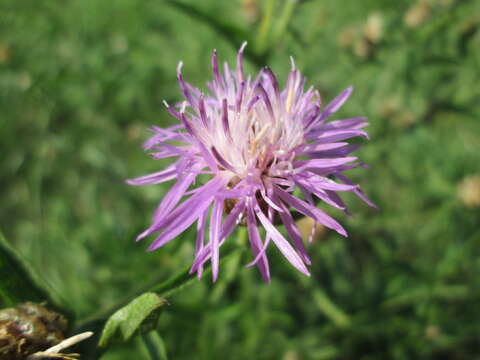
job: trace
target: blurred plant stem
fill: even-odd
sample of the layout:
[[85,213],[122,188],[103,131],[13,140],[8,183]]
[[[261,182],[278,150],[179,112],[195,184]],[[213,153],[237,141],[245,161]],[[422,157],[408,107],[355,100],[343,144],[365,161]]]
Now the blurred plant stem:
[[151,360],[167,360],[168,358],[166,347],[164,341],[156,329],[152,331],[137,338],[138,340],[139,346],[143,351],[143,352],[147,354]]
[[272,40],[273,44],[277,44],[280,40],[285,34],[289,23],[291,19],[298,1],[296,0],[287,0],[282,10],[282,12],[278,20],[275,25],[272,36]]
[[276,0],[267,0],[261,22],[259,30],[259,34],[257,38],[256,47],[257,52],[261,54],[266,52],[268,44],[270,30],[272,22],[273,13],[276,2]]
[[330,299],[324,291],[320,289],[316,289],[313,294],[314,300],[318,307],[324,314],[327,317],[337,326],[341,328],[348,327],[351,323],[349,316]]

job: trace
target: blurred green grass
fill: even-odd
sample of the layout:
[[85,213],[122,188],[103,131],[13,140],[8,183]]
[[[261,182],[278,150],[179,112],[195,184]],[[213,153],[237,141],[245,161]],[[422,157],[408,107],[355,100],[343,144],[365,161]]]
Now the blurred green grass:
[[[480,126],[480,4],[474,0],[364,1],[298,1],[284,33],[262,32],[262,24],[271,2],[275,20],[279,19],[285,1],[236,0],[229,2],[183,1],[229,24],[246,28],[252,55],[246,69],[255,71],[266,62],[285,80],[291,54],[312,85],[320,88],[325,102],[352,83],[356,90],[339,116],[368,115],[372,140],[360,150],[360,157],[373,168],[353,171],[352,176],[382,209],[376,213],[354,198],[346,198],[356,217],[349,220],[330,210],[345,223],[351,237],[344,239],[330,233],[309,248],[313,259],[312,278],[302,278],[271,250],[274,279],[271,285],[264,285],[255,270],[242,268],[249,258],[226,265],[216,285],[205,279],[170,299],[172,305],[161,318],[159,331],[173,359],[244,359],[475,359],[480,352],[480,277],[480,211],[460,200],[459,186],[466,177],[479,174]],[[165,279],[192,261],[193,243],[191,230],[158,252],[144,253],[148,243],[135,244],[134,237],[149,224],[151,213],[169,185],[135,189],[124,184],[124,179],[159,169],[164,163],[152,161],[140,149],[150,124],[165,126],[173,122],[161,105],[162,100],[175,101],[181,97],[174,77],[177,61],[184,60],[186,78],[199,87],[209,80],[210,52],[216,47],[222,59],[233,63],[239,43],[234,43],[209,23],[165,1],[116,0],[109,2],[89,0],[52,1],[4,0],[0,5],[0,137],[2,142],[0,228],[77,316],[78,322],[99,309],[106,308],[155,279]],[[134,342],[104,355],[105,360],[137,358],[142,346]],[[259,46],[262,35],[266,38],[267,48]]]

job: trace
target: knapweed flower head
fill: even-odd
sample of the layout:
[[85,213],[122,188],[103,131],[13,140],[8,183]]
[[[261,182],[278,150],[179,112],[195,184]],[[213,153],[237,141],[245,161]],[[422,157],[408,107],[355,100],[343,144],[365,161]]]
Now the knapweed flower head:
[[[308,276],[311,262],[291,211],[295,211],[309,217],[344,236],[348,234],[339,223],[316,206],[316,198],[348,214],[348,209],[337,193],[349,190],[374,207],[360,189],[343,175],[344,171],[363,165],[350,155],[359,145],[349,145],[345,140],[359,136],[368,138],[368,134],[361,129],[368,124],[363,116],[341,120],[329,121],[330,117],[342,106],[352,92],[352,87],[348,88],[323,108],[319,92],[312,87],[305,90],[306,79],[302,77],[294,62],[283,90],[271,68],[264,67],[255,78],[245,75],[243,65],[244,44],[238,52],[236,69],[230,69],[226,63],[222,74],[219,68],[216,50],[212,56],[213,79],[208,85],[209,91],[203,92],[184,81],[181,62],[177,68],[177,77],[185,100],[176,106],[165,104],[169,112],[179,120],[179,124],[166,128],[152,127],[153,135],[143,146],[154,159],[177,158],[174,162],[164,170],[127,181],[133,185],[147,185],[176,180],[157,208],[151,226],[138,236],[138,240],[155,233],[159,234],[148,249],[153,250],[163,246],[196,222],[197,230],[195,257],[191,271],[201,277],[204,264],[211,260],[213,280],[217,280],[219,269],[219,249],[238,225],[247,225],[249,241],[253,255],[252,265],[256,264],[266,282],[271,280],[266,250],[273,243],[295,268]],[[285,238],[274,224],[282,222],[289,239]],[[207,174],[209,180],[200,185],[196,179],[200,174]],[[259,224],[265,229],[265,239],[261,235]]]

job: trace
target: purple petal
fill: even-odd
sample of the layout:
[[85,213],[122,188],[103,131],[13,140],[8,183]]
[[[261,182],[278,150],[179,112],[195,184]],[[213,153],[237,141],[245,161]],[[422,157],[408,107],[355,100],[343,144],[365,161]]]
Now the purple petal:
[[325,213],[319,209],[298,198],[297,198],[286,192],[281,189],[277,186],[275,189],[276,194],[287,204],[291,206],[301,213],[314,219],[327,227],[332,229],[336,231],[341,235],[346,237],[348,236],[344,228],[335,220]]
[[341,184],[334,181],[328,178],[311,173],[306,176],[297,176],[293,178],[296,180],[303,184],[303,183],[307,183],[314,187],[316,187],[327,190],[338,191],[351,191],[356,189],[359,185],[351,184],[353,185],[347,184]]
[[[254,257],[261,251],[262,247],[262,243],[256,222],[254,212],[250,203],[247,207],[247,225],[248,229],[249,239]],[[270,282],[270,274],[268,262],[265,253],[259,261],[258,266],[263,278],[265,282]]]
[[245,197],[248,194],[249,190],[244,188],[242,189],[222,190],[217,193],[217,197],[225,200],[226,199],[237,199]]
[[338,166],[323,168],[313,169],[309,169],[310,172],[320,175],[326,175],[333,174],[344,171],[352,169],[360,166],[362,167],[365,165],[362,163],[355,163],[351,164],[347,164]]
[[175,132],[177,130],[184,129],[183,125],[179,124],[165,129],[155,126],[153,126],[150,130],[156,133],[148,139],[148,140],[144,142],[143,147],[145,151],[151,148],[155,145],[169,140],[182,140],[182,134]]
[[243,63],[243,53],[245,48],[247,44],[247,42],[245,41],[240,48],[237,55],[237,71],[238,81],[241,82],[244,80]]
[[365,117],[358,117],[354,118],[339,120],[332,121],[322,125],[323,130],[340,129],[359,129],[368,126],[367,118]]
[[178,217],[171,222],[169,226],[165,227],[164,232],[159,236],[153,242],[147,250],[152,251],[160,247],[161,247],[187,229],[200,215],[204,211],[211,205],[212,197],[209,198],[205,199],[201,202],[194,204],[195,206],[193,210],[183,209],[183,212],[177,214]]
[[234,79],[230,71],[230,69],[227,62],[224,62],[224,72],[223,76],[225,83],[225,91],[228,93],[230,89],[233,89],[234,87],[234,82],[233,84]]
[[195,137],[194,131],[191,124],[185,116],[184,112],[183,111],[179,112],[177,111],[171,106],[166,102],[164,102],[164,104],[169,112],[175,117],[181,121],[184,127],[185,127],[189,134]]
[[[177,132],[177,130],[181,130],[185,129],[182,123],[177,125],[173,126],[163,129],[157,126],[152,126],[151,130],[152,130],[156,133],[143,144],[144,149],[146,150],[158,143],[167,141],[172,140],[182,141],[184,142],[191,143],[190,137],[187,133],[183,132]],[[164,100],[164,104],[167,109],[170,105]],[[179,117],[181,115],[177,113]]]
[[245,88],[245,81],[242,81],[240,84],[240,89],[239,89],[236,101],[236,111],[238,114],[241,110],[241,107],[243,99]]
[[283,209],[281,207],[281,205],[276,204],[273,199],[272,199],[265,193],[265,189],[262,187],[260,190],[261,195],[263,199],[268,205],[279,212],[283,211]]
[[180,86],[181,89],[185,97],[189,103],[192,108],[196,108],[197,104],[189,90],[188,83],[187,85],[183,78],[182,71],[183,64],[181,61],[178,65],[177,70],[177,78],[179,82]]
[[274,114],[271,102],[267,93],[261,83],[258,83],[256,89],[258,89],[260,94],[260,96],[263,100],[266,106],[268,112],[271,117],[272,121],[276,121],[275,120]]
[[325,143],[327,144],[320,142],[322,143],[316,144],[318,143],[308,144],[307,146],[303,147],[302,152],[318,152],[336,149],[345,146],[349,144],[348,142],[328,143]]
[[348,208],[341,198],[336,192],[328,190],[325,191],[325,192],[328,197],[332,202],[336,204],[336,207],[344,211],[345,214],[350,217],[353,217]]
[[351,86],[345,90],[340,94],[331,102],[324,109],[320,118],[320,121],[322,121],[329,117],[329,116],[337,111],[345,102],[351,94],[353,90],[353,86]]
[[215,81],[218,87],[221,88],[222,86],[222,82],[221,77],[219,71],[218,60],[217,53],[216,49],[215,49],[212,54],[211,62],[212,64],[212,70],[214,75]]
[[309,271],[300,257],[294,249],[277,229],[273,225],[267,218],[263,213],[258,204],[255,204],[255,212],[258,218],[264,227],[267,233],[270,235],[272,240],[288,261],[298,270],[308,276],[310,276]]
[[297,226],[292,216],[286,207],[283,204],[283,212],[279,213],[281,220],[284,225],[287,232],[289,236],[293,241],[299,253],[303,260],[307,265],[311,265],[311,261],[308,255],[303,242],[300,231]]
[[305,138],[309,140],[314,140],[318,143],[328,143],[335,142],[347,139],[358,136],[366,137],[364,138],[369,139],[368,135],[365,131],[359,130],[333,130],[325,131],[322,129],[313,131],[305,135]]
[[220,155],[215,147],[212,147],[211,150],[214,157],[220,165],[221,165],[226,169],[233,171],[234,171],[233,167]]
[[[358,188],[352,191],[361,199],[371,207],[377,209],[379,208],[364,194],[362,190],[361,190],[357,187]],[[346,184],[352,185],[353,183],[340,173],[335,173],[334,175]]]
[[153,221],[155,222],[167,214],[176,206],[196,177],[198,175],[195,173],[188,173],[178,180],[175,184],[164,197],[161,202],[154,214]]
[[302,160],[294,162],[294,166],[298,171],[308,169],[318,169],[325,168],[334,167],[348,163],[358,159],[355,157],[342,157],[338,158],[318,159],[306,160]]
[[[221,189],[225,184],[225,180],[219,177],[211,180],[205,185],[203,187],[203,191],[197,193],[182,203],[172,212],[158,219],[152,226],[137,237],[137,241],[163,228],[164,232],[160,236],[151,246],[151,250],[162,245],[174,237],[187,228],[192,223],[196,220],[202,211],[208,207],[217,191]],[[162,240],[168,236],[167,232],[172,232],[172,230],[177,233],[167,240]],[[182,231],[176,232],[179,229],[183,229]]]
[[175,179],[177,176],[176,166],[172,166],[162,171],[146,175],[136,178],[132,179],[128,179],[126,182],[130,185],[141,186],[146,185],[157,184],[162,183],[169,180]]
[[[204,211],[200,216],[198,220],[197,231],[197,236],[195,246],[195,254],[196,256],[200,253],[204,246],[205,232],[207,221],[208,215],[208,211]],[[198,267],[198,274],[197,274],[199,279],[201,278],[203,271],[203,266]]]
[[318,120],[318,116],[320,115],[320,107],[319,105],[315,105],[313,111],[307,116],[309,117],[305,117],[304,126],[306,132],[309,132],[312,125]]
[[229,125],[228,114],[228,103],[226,98],[224,98],[222,102],[222,123],[224,132],[226,137],[231,140],[232,139],[231,136]]
[[[257,264],[261,257],[265,254],[266,250],[267,249],[271,239],[271,237],[267,232],[264,244],[261,250],[257,255],[255,259],[250,263],[245,266],[249,267]],[[275,217],[276,211],[270,205],[268,208],[268,217],[269,221],[273,223]],[[264,199],[268,196],[269,198],[273,197],[273,189],[270,185],[268,188],[267,194],[265,194]],[[276,205],[280,211],[285,211],[280,207],[282,206],[281,201],[277,200],[280,205]],[[265,192],[263,188],[260,189],[265,193]]]
[[181,156],[185,158],[192,157],[194,154],[191,147],[187,146],[183,146],[181,147],[175,146],[168,144],[162,144],[158,146],[153,146],[153,150],[160,150],[157,152],[151,152],[150,154],[153,158],[157,159],[168,158],[168,157]]
[[223,201],[215,200],[210,221],[210,241],[212,249],[212,254],[211,258],[212,264],[212,276],[213,282],[217,281],[219,269],[219,246],[220,228],[222,216],[223,208]]
[[198,141],[197,144],[198,147],[203,156],[203,158],[207,165],[212,171],[217,172],[218,170],[217,163],[216,165],[215,159],[202,142]]
[[208,121],[205,108],[205,104],[204,95],[202,94],[199,101],[199,109],[198,111],[204,127],[208,129]]
[[184,112],[180,112],[181,121],[187,130],[189,134],[195,138],[196,138],[196,133],[195,135],[194,129],[192,125],[188,119],[186,117]]
[[238,221],[240,221],[240,217],[243,213],[245,209],[245,200],[240,200],[231,211],[226,218],[224,223],[222,227],[220,238],[221,243],[229,236],[237,225]]
[[324,151],[314,152],[304,152],[303,154],[306,156],[313,158],[320,158],[325,157],[323,158],[334,157],[341,157],[346,156],[360,148],[363,145],[359,144],[355,144],[353,145],[347,145],[343,147],[337,149]]
[[[222,226],[220,238],[220,246],[221,246],[234,229],[236,227],[239,217],[243,212],[245,208],[245,202],[246,201],[242,200],[237,203],[233,209],[228,215],[225,220]],[[191,269],[190,274],[196,271],[211,257],[211,244],[207,244],[202,250],[199,254],[197,254]]]
[[276,97],[278,100],[280,97],[280,92],[278,82],[276,77],[272,70],[268,67],[265,67],[263,70],[265,74],[266,74],[273,89]]
[[303,182],[299,181],[297,185],[299,186],[308,202],[313,205],[314,201],[309,198],[305,195],[305,192],[314,194],[320,199],[330,205],[343,211],[345,210],[345,207],[339,206],[338,202],[332,199],[327,193],[328,192],[321,189],[316,188],[312,185],[307,182]]
[[260,98],[259,96],[256,96],[252,98],[247,105],[247,113],[249,113],[252,109],[254,105],[258,102]]

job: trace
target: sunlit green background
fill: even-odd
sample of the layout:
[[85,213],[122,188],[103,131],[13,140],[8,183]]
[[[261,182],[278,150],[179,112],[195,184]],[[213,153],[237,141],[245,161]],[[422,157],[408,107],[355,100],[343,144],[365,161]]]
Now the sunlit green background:
[[[166,163],[152,160],[140,150],[150,124],[166,126],[174,121],[162,107],[162,99],[172,102],[181,99],[174,72],[178,61],[184,60],[184,76],[199,88],[210,78],[210,53],[216,47],[221,60],[235,62],[235,54],[243,40],[248,40],[246,66],[252,73],[268,63],[284,81],[293,55],[299,68],[322,93],[325,103],[351,84],[356,91],[338,116],[369,116],[371,140],[357,153],[372,168],[352,170],[351,175],[380,207],[378,213],[350,195],[346,199],[356,217],[351,220],[333,209],[328,212],[343,222],[351,236],[346,239],[328,232],[309,247],[313,260],[311,279],[297,272],[271,247],[272,284],[264,284],[256,269],[242,266],[251,260],[251,255],[227,263],[221,270],[220,281],[213,285],[208,277],[168,299],[170,304],[160,319],[159,331],[171,359],[480,359],[480,113],[480,2],[473,0],[313,0],[307,1],[281,0],[177,1],[157,0],[1,0],[0,5],[0,229],[69,309],[75,312],[78,324],[101,309],[106,309],[152,282],[164,280],[192,262],[194,230],[189,230],[167,246],[152,253],[145,252],[148,242],[134,243],[135,236],[149,225],[151,214],[170,184],[135,189],[123,183],[125,179],[161,169]],[[101,359],[150,359],[141,340],[137,339],[106,352]]]

